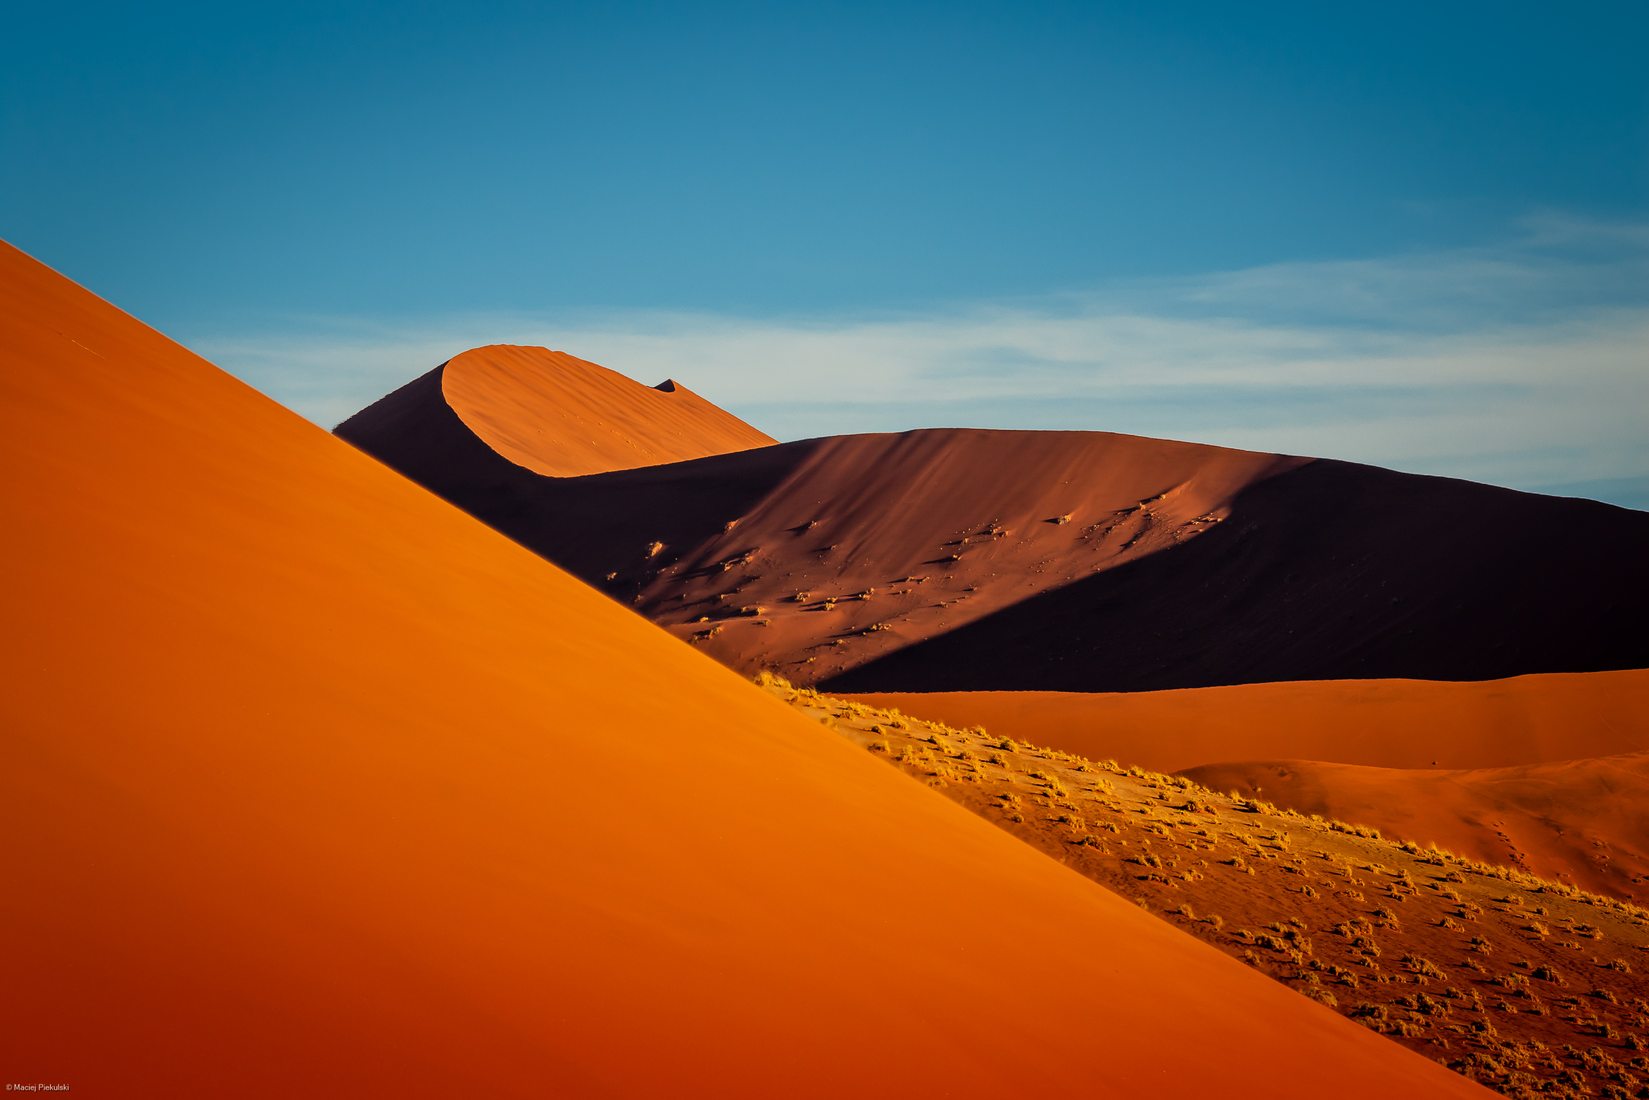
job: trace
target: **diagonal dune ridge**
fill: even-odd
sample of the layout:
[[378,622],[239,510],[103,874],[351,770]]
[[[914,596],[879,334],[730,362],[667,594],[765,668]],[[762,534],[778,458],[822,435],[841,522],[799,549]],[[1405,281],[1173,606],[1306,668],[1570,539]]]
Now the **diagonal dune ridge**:
[[89,1095],[1082,1095],[1467,1096],[1482,1090],[1199,944],[873,760],[589,589],[8,246],[0,246],[0,452],[9,525],[0,560],[9,583],[0,804],[3,872],[0,1057],[7,1080],[62,1081]]

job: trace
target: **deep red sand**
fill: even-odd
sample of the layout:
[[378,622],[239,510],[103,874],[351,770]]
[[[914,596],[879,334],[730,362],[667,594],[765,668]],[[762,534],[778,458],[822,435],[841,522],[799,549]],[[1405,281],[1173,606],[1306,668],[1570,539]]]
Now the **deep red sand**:
[[[832,691],[1070,690],[1131,691],[1270,681],[1393,678],[1479,681],[1529,673],[1649,667],[1649,595],[1640,563],[1649,559],[1649,513],[1353,465],[1098,433],[941,430],[819,439],[581,478],[542,478],[509,461],[428,392],[418,405],[446,410],[434,427],[381,417],[340,426],[341,434],[490,524],[745,672],[765,667]],[[473,405],[504,404],[531,386],[499,370]]]
[[1008,1095],[1482,1096],[1479,1089],[1221,956],[916,784],[11,248],[0,247],[0,455],[8,529],[0,555],[9,590],[3,657],[0,881],[0,1077],[64,1083],[89,1096]]

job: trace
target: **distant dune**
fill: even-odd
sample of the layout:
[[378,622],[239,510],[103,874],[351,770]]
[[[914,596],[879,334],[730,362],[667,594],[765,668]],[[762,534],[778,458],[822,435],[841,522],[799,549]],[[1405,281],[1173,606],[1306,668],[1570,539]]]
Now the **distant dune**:
[[1023,690],[1132,691],[1292,680],[1393,678],[1480,680],[1535,673],[1649,667],[1649,594],[1640,563],[1649,559],[1649,515],[1582,500],[1544,497],[1448,479],[1408,475],[1349,463],[1319,460],[1289,467],[1241,488],[1225,506],[1227,517],[1176,544],[1024,600],[826,679],[830,690]]
[[603,367],[546,348],[496,345],[465,352],[338,425],[337,433],[423,483],[447,475],[485,473],[492,464],[481,448],[520,468],[544,476],[565,477],[660,464],[773,444],[774,440],[672,380],[650,388]]
[[1639,897],[1649,865],[1649,671],[1534,675],[1498,681],[1455,683],[1392,680],[1279,683],[1127,694],[1023,692],[886,693],[847,698],[959,727],[982,725],[994,735],[1163,772],[1177,772],[1211,788],[1259,796],[1283,807],[1379,828],[1388,834],[1620,896]]
[[0,779],[5,997],[0,1012],[7,1080],[68,1082],[76,1094],[133,1096],[1068,1095],[1468,1096],[1478,1088],[1219,954],[927,790],[11,248],[0,250],[0,453],[8,526],[0,557],[8,581]]
[[1475,769],[1548,762],[1649,750],[1649,670],[1536,675],[1493,681],[1459,683],[1389,680],[1276,683],[1142,693],[968,692],[866,694],[847,697],[958,726],[984,725],[994,733],[1083,755],[1169,772],[1218,763],[1260,760],[1305,759],[1390,768]]
[[1479,681],[1523,674],[1649,667],[1649,595],[1640,563],[1649,559],[1649,513],[1362,466],[1099,433],[948,430],[825,438],[580,478],[545,478],[511,462],[453,418],[462,439],[403,430],[389,421],[366,433],[349,421],[339,431],[474,515],[608,591],[736,669],[770,668],[836,692],[997,690],[1133,691],[1287,680],[1394,678]]
[[1211,788],[1257,797],[1300,812],[1378,827],[1389,836],[1441,847],[1472,858],[1515,867],[1601,893],[1635,897],[1649,878],[1649,752],[1497,769],[1420,771],[1301,761],[1216,765],[1189,769],[1181,774]]

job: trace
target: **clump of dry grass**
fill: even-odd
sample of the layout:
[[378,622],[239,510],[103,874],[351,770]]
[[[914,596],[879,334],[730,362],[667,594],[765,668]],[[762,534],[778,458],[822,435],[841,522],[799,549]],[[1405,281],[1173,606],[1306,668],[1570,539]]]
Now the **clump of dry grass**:
[[[1079,871],[1275,978],[1385,1035],[1511,1096],[1592,1096],[1649,1083],[1649,1061],[1641,1051],[1649,1024],[1649,983],[1621,956],[1649,948],[1649,923],[1639,907],[1413,843],[1405,847],[1357,825],[1281,811],[1260,800],[1205,790],[1183,779],[1018,744],[976,727],[960,730],[887,711],[840,703],[772,677],[763,685],[808,712],[822,711],[832,728]],[[1535,920],[1576,938],[1526,931]],[[1608,943],[1610,952],[1587,957],[1581,947]]]

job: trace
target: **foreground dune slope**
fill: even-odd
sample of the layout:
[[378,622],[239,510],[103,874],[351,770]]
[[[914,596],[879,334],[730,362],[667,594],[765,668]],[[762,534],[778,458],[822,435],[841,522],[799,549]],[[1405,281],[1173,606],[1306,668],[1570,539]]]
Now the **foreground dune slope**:
[[11,587],[0,698],[2,870],[0,1060],[7,1081],[60,1081],[87,1095],[716,1095],[1011,1094],[1212,1095],[1237,1082],[1270,1096],[1469,1095],[1474,1088],[1189,939],[876,762],[651,627],[7,246],[0,249],[0,466],[10,527],[0,558]]
[[608,369],[561,352],[538,347],[495,345],[466,351],[339,424],[336,432],[421,482],[491,476],[497,459],[541,476],[564,477],[661,464],[773,444],[773,439],[672,380],[650,388]]
[[[744,672],[767,668],[835,692],[980,690],[1134,691],[1285,680],[1395,678],[1479,681],[1529,673],[1649,667],[1649,597],[1637,563],[1649,557],[1649,513],[1362,466],[1093,432],[941,430],[825,438],[577,478],[540,477],[449,412],[440,426],[345,422],[338,432],[463,508]],[[514,390],[510,373],[491,374],[495,403]],[[549,418],[538,425],[549,438],[565,429]]]
[[1393,769],[1309,761],[1275,761],[1201,766],[1180,773],[1203,786],[1260,798],[1295,811],[1376,827],[1387,835],[1569,883],[1590,891],[1637,899],[1649,877],[1649,751],[1608,757],[1488,769],[1454,770]]
[[1286,682],[1136,693],[996,692],[873,693],[846,697],[958,726],[983,725],[996,733],[1096,759],[1108,758],[1162,772],[1229,762],[1294,759],[1394,768],[1476,769],[1548,762],[1649,750],[1649,669],[1593,673],[1531,675],[1492,681],[1462,682],[1391,680]]

